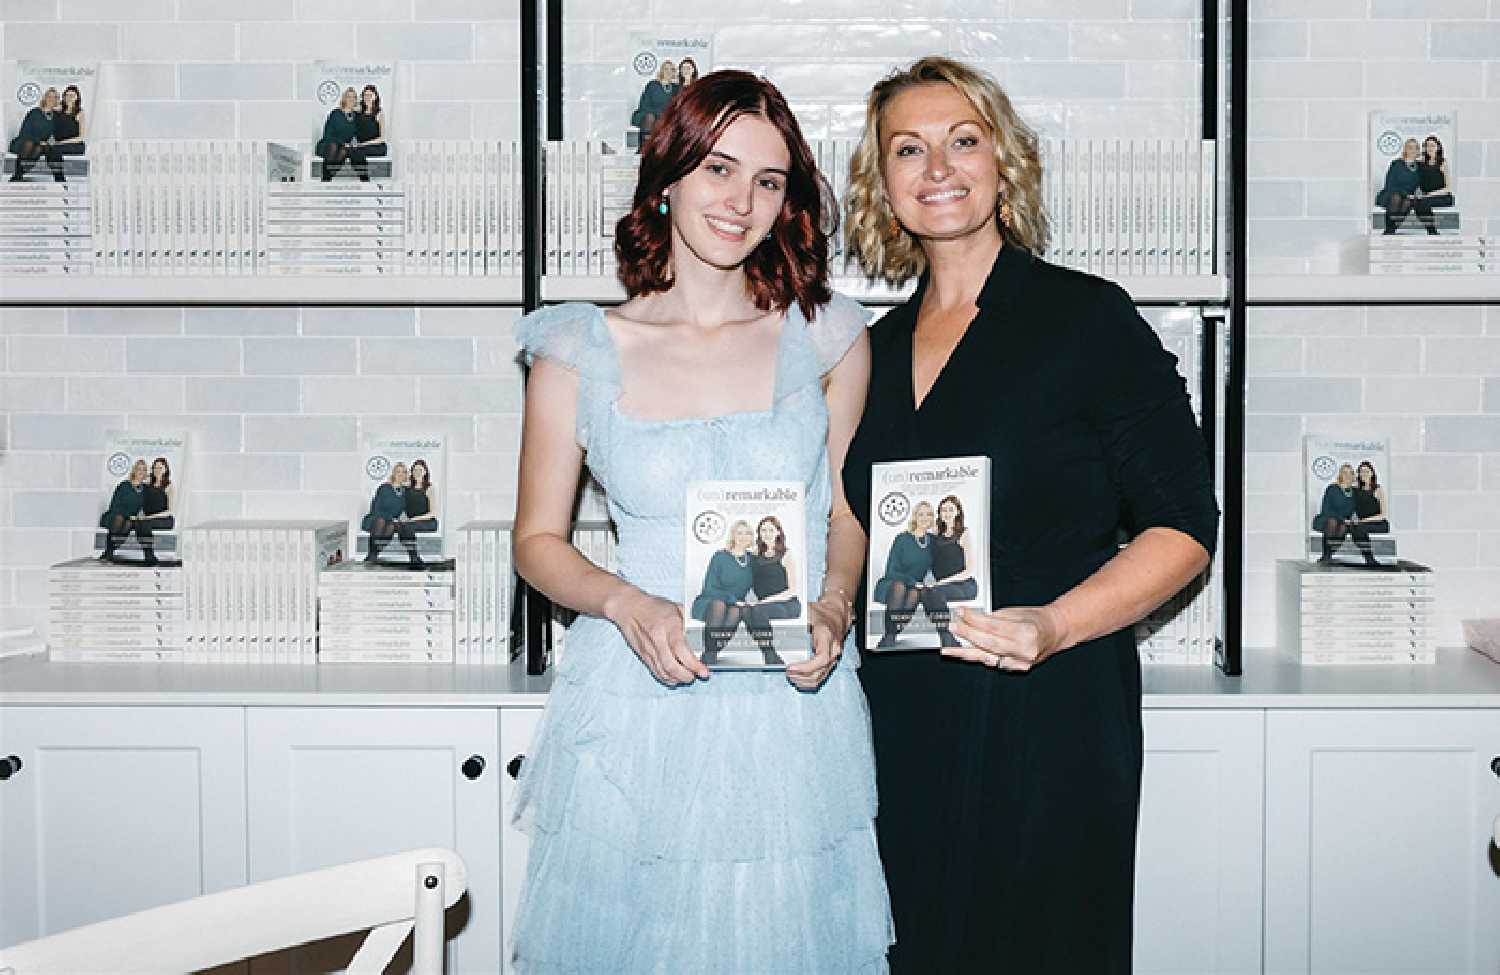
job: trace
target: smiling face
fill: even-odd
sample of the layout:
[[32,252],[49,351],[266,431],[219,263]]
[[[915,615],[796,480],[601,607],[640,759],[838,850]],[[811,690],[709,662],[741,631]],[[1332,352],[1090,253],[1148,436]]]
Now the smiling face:
[[339,107],[342,111],[349,112],[353,112],[358,104],[358,97],[354,89],[351,87],[345,89],[340,98]]
[[44,112],[50,112],[54,111],[59,107],[60,101],[60,97],[56,88],[49,88],[44,91],[37,106]]
[[775,522],[768,519],[762,521],[759,528],[759,542],[768,549],[773,549],[781,535],[779,528]]
[[736,555],[745,552],[753,545],[755,535],[748,523],[744,521],[737,521],[731,529],[731,549]]
[[1375,474],[1373,466],[1367,462],[1361,462],[1357,469],[1357,474],[1358,482],[1361,487],[1368,488],[1375,478]]
[[399,487],[403,487],[407,485],[409,480],[408,468],[404,463],[398,462],[392,468],[390,476],[390,483],[395,486]]
[[152,463],[151,472],[152,481],[158,481],[166,475],[167,469],[166,461],[159,459]]
[[952,85],[938,83],[915,86],[895,96],[882,114],[880,128],[883,186],[895,216],[908,231],[921,240],[950,240],[988,233],[999,235],[995,219],[997,198],[1002,188],[993,137],[970,102]]
[[951,529],[959,515],[959,510],[957,504],[950,500],[946,500],[941,503],[938,513],[940,520]]
[[425,463],[418,461],[412,464],[410,471],[410,478],[413,484],[418,485],[425,485],[429,477],[428,471]]
[[128,474],[128,479],[132,485],[138,485],[144,481],[147,475],[147,462],[143,459],[139,459],[134,462]]
[[373,111],[378,97],[377,90],[372,86],[366,86],[361,93],[361,102],[362,106],[365,111]]
[[791,156],[778,130],[760,115],[742,115],[730,124],[697,168],[668,188],[672,226],[673,261],[695,260],[725,271],[740,266],[771,229],[781,212],[785,198]]
[[678,72],[678,79],[681,84],[688,85],[697,79],[698,75],[698,71],[695,60],[689,58],[684,58],[681,62]]
[[674,62],[670,60],[664,60],[661,64],[657,75],[657,79],[664,84],[676,84],[679,79],[679,75],[678,70]]
[[935,517],[932,505],[928,502],[923,501],[917,503],[914,507],[911,519],[911,530],[916,534],[924,534],[931,531],[935,522]]
[[1415,138],[1409,138],[1403,143],[1402,152],[1402,159],[1406,161],[1415,161],[1420,153],[1419,144]]
[[1337,475],[1337,482],[1339,486],[1346,489],[1352,487],[1355,482],[1355,472],[1353,467],[1347,463],[1340,465]]
[[78,89],[71,85],[64,89],[62,96],[62,107],[71,112],[78,103],[80,95]]

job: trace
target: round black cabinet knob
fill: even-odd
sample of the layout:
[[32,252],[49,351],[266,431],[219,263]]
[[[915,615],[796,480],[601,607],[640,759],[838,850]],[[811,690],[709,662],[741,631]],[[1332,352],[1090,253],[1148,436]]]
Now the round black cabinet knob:
[[517,779],[520,773],[525,758],[524,754],[518,754],[510,760],[506,767],[506,770],[512,779]]
[[1496,756],[1491,760],[1490,767],[1491,770],[1495,775],[1500,776],[1500,756]]
[[8,780],[13,775],[21,770],[23,766],[22,760],[16,755],[9,755],[0,760],[0,781]]
[[476,780],[481,776],[486,766],[486,764],[482,756],[475,754],[464,761],[461,767],[462,774],[467,778],[471,780]]

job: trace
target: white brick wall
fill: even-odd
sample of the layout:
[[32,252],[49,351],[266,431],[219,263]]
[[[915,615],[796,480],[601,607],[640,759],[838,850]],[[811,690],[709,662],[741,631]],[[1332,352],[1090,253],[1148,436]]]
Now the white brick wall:
[[519,431],[520,381],[510,329],[518,313],[515,309],[307,308],[97,308],[0,310],[0,448],[0,519],[0,621],[40,626],[45,616],[45,566],[89,551],[102,497],[100,447],[107,428],[190,430],[190,521],[219,517],[348,517],[363,500],[351,492],[363,431],[424,423],[449,434],[448,518],[454,524],[477,517],[502,518],[513,514]]

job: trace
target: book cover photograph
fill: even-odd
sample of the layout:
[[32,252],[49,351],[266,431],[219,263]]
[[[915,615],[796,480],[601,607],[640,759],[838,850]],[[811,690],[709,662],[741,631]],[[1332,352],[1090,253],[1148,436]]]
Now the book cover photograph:
[[1408,235],[1438,236],[1460,234],[1460,215],[1454,181],[1456,167],[1452,155],[1457,146],[1456,113],[1448,109],[1413,112],[1378,110],[1371,112],[1368,152],[1372,208],[1369,227],[1372,234],[1383,236]]
[[631,108],[624,143],[628,147],[638,149],[646,140],[665,109],[675,95],[702,75],[712,71],[712,35],[708,33],[677,33],[666,31],[632,31],[630,37],[631,58],[627,70],[628,97]]
[[97,65],[91,62],[58,63],[20,60],[8,63],[3,119],[8,146],[7,177],[16,183],[31,177],[63,182],[70,176],[87,175],[85,156],[91,108],[96,104]]
[[110,431],[106,433],[98,530],[95,537],[95,551],[102,560],[149,566],[177,563],[176,529],[183,524],[186,497],[183,484],[186,467],[187,434],[183,432],[150,434]]
[[1336,563],[1369,566],[1395,563],[1396,543],[1389,511],[1390,486],[1389,439],[1308,435],[1304,437],[1304,498],[1307,523],[1307,557],[1324,564]]
[[368,500],[355,519],[356,556],[368,563],[390,563],[418,569],[444,563],[443,524],[442,519],[447,475],[445,437],[441,434],[419,434],[408,436],[373,436],[366,440],[358,476],[361,492]]
[[949,629],[955,606],[989,611],[988,545],[990,458],[975,456],[875,464],[872,469],[872,511],[866,584],[866,648],[872,650],[929,650],[965,645]]
[[374,179],[389,179],[393,175],[390,148],[395,137],[391,127],[397,68],[395,62],[369,62],[349,63],[321,60],[313,63],[311,72],[312,98],[315,104],[312,137],[315,158],[311,170],[313,179],[328,182],[337,177],[352,177],[364,182]]
[[812,653],[806,613],[807,587],[807,543],[804,484],[793,481],[701,481],[687,485],[684,582],[687,644],[711,670],[782,669],[788,664],[810,659]]

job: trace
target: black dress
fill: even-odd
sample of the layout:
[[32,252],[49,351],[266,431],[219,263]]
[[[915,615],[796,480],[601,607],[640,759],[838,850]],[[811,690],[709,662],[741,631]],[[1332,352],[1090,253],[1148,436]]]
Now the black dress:
[[[1130,631],[1124,630],[1056,654],[1029,673],[1000,671],[927,653],[865,653],[860,673],[871,708],[880,799],[877,825],[898,939],[890,954],[893,972],[1082,973],[1097,975],[1130,971],[1134,855],[1142,757],[1139,664]],[[872,327],[872,372],[866,410],[844,467],[844,488],[855,513],[868,528],[872,462],[981,454],[992,458],[990,571],[993,607],[1043,605],[1082,581],[1116,553],[1119,530],[1176,527],[1212,550],[1217,519],[1208,458],[1174,362],[1122,289],[1100,279],[1047,264],[1017,246],[1004,246],[978,299],[980,309],[918,410],[911,390],[913,329],[925,286]]]

